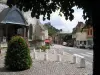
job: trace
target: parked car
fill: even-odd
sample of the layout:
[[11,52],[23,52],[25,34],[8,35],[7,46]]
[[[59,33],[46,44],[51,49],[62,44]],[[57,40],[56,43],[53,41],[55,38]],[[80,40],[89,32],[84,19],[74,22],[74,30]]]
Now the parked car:
[[73,44],[72,43],[68,43],[69,48],[70,47],[73,47]]
[[89,49],[93,49],[93,44],[91,45],[89,45]]
[[80,44],[79,47],[81,48],[85,48],[85,45],[84,44]]
[[68,44],[65,42],[63,42],[63,46],[66,46]]
[[77,48],[81,47],[79,46],[81,45],[76,45]]
[[84,45],[85,47],[85,49],[89,49],[89,45]]

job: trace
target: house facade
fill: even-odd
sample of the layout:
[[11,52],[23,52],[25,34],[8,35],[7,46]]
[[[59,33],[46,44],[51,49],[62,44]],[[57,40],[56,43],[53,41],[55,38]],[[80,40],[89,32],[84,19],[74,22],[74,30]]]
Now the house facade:
[[74,28],[73,29],[72,37],[74,40],[74,46],[79,46],[77,45],[84,44],[86,46],[93,45],[93,27],[90,25],[87,26],[85,25],[83,26],[78,29],[77,30],[77,26]]
[[88,27],[83,29],[86,31],[87,35],[87,44],[89,45],[93,45],[93,27],[91,25]]
[[34,19],[35,23],[36,24],[30,24],[29,26],[28,39],[29,43],[30,41],[30,46],[38,47],[39,46],[45,45],[45,39],[48,39],[48,30],[44,25],[40,23],[39,19],[34,18],[35,20]]
[[84,43],[85,40],[86,42],[86,33],[85,32],[81,32],[81,30],[84,26],[84,23],[82,22],[78,22],[78,23],[74,29],[73,27],[72,37],[74,44],[74,46],[76,46],[82,43]]
[[76,45],[78,45],[82,44],[87,45],[87,33],[85,32],[77,32],[76,35]]

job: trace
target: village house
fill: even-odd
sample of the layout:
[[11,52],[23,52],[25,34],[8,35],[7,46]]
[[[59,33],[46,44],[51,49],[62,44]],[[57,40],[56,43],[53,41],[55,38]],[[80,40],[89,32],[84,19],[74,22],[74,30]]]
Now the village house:
[[26,12],[23,13],[28,22],[29,27],[28,36],[28,40],[30,44],[30,46],[35,47],[36,47],[40,46],[45,45],[45,40],[48,39],[48,29],[42,24],[41,24],[40,20],[35,18],[35,17],[32,18],[30,14],[32,12],[30,11]]
[[35,27],[34,30],[33,35],[33,39],[34,41],[32,42],[38,41],[34,44],[36,44],[36,46],[41,46],[45,45],[45,40],[48,39],[48,30],[43,24],[42,25],[38,19],[37,18],[37,22],[35,26],[33,27]]
[[81,24],[79,21],[77,25],[74,29],[73,27],[72,37],[74,40],[74,46],[79,47],[81,46],[79,45],[84,45],[85,48],[88,48],[88,46],[93,44],[93,27],[89,25],[89,27],[85,27],[87,26],[81,22]]
[[74,42],[74,46],[77,46],[81,44],[82,42],[83,44],[85,40],[86,42],[86,33],[82,32],[84,33],[81,33],[81,30],[84,26],[83,22],[78,22],[78,23],[74,29],[73,27],[72,37]]
[[94,47],[93,46],[93,29],[92,25],[89,25],[84,27],[82,32],[86,32],[87,36],[87,45]]
[[[26,15],[25,12],[21,11],[15,6],[14,6],[11,8],[9,8],[6,4],[2,3],[0,3],[0,42],[1,46],[7,46],[7,42],[11,39],[12,36],[19,35],[23,37],[29,41],[30,45],[35,46],[36,46],[36,44],[39,46],[44,45],[45,45],[45,44],[44,40],[47,39],[48,39],[48,29],[41,24],[39,20],[39,19],[29,17],[29,15],[28,15],[29,13]],[[38,41],[38,43],[35,42]],[[35,40],[37,41],[34,41]]]
[[24,37],[25,38],[29,37],[28,36],[28,24],[26,20],[21,12],[17,7],[16,9],[16,6],[11,7],[13,8],[9,8],[6,4],[0,3],[0,42],[1,46],[3,46],[2,43],[3,45],[5,41],[5,45],[7,46],[7,42],[11,39],[12,36],[19,35]]

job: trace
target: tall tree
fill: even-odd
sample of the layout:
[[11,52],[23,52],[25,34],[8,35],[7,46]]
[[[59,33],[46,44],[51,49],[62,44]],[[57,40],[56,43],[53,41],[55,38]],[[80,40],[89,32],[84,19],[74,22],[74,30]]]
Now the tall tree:
[[100,48],[100,44],[97,43],[100,37],[96,35],[98,34],[97,33],[100,31],[99,24],[100,26],[100,22],[99,19],[96,19],[100,17],[100,11],[98,11],[100,7],[100,3],[99,0],[27,0],[29,1],[25,0],[8,0],[7,4],[11,7],[13,5],[18,5],[16,6],[22,10],[26,11],[30,10],[32,11],[31,15],[32,17],[36,17],[39,18],[39,15],[43,15],[43,20],[45,20],[45,16],[47,13],[47,19],[50,19],[50,14],[54,11],[56,11],[56,9],[60,9],[60,13],[61,11],[64,15],[67,21],[67,19],[73,20],[74,16],[73,15],[74,10],[71,8],[76,5],[77,6],[79,7],[77,8],[82,8],[83,10],[83,18],[87,20],[90,19],[91,19],[93,23],[92,23],[94,31],[94,35],[93,33],[94,37],[93,36],[94,44],[94,59],[95,61],[94,61],[93,65],[94,63],[93,69],[94,73],[93,71],[93,75],[100,75],[100,74],[99,70],[96,70],[99,64],[96,64],[96,62],[99,62],[100,63],[98,60],[95,60],[97,58],[100,56],[100,55],[96,53],[100,53],[98,51]]

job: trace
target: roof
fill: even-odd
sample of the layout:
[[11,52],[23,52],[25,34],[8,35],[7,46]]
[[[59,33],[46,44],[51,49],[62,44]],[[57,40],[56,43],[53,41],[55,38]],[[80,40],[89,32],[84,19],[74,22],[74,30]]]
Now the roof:
[[86,25],[81,29],[81,33],[84,29],[93,28],[93,26],[92,25],[88,25],[84,24]]
[[0,23],[4,24],[7,23],[14,24],[27,25],[27,22],[24,17],[20,10],[15,6],[14,6],[11,8],[7,7],[9,8],[5,8],[1,11],[0,16]]

